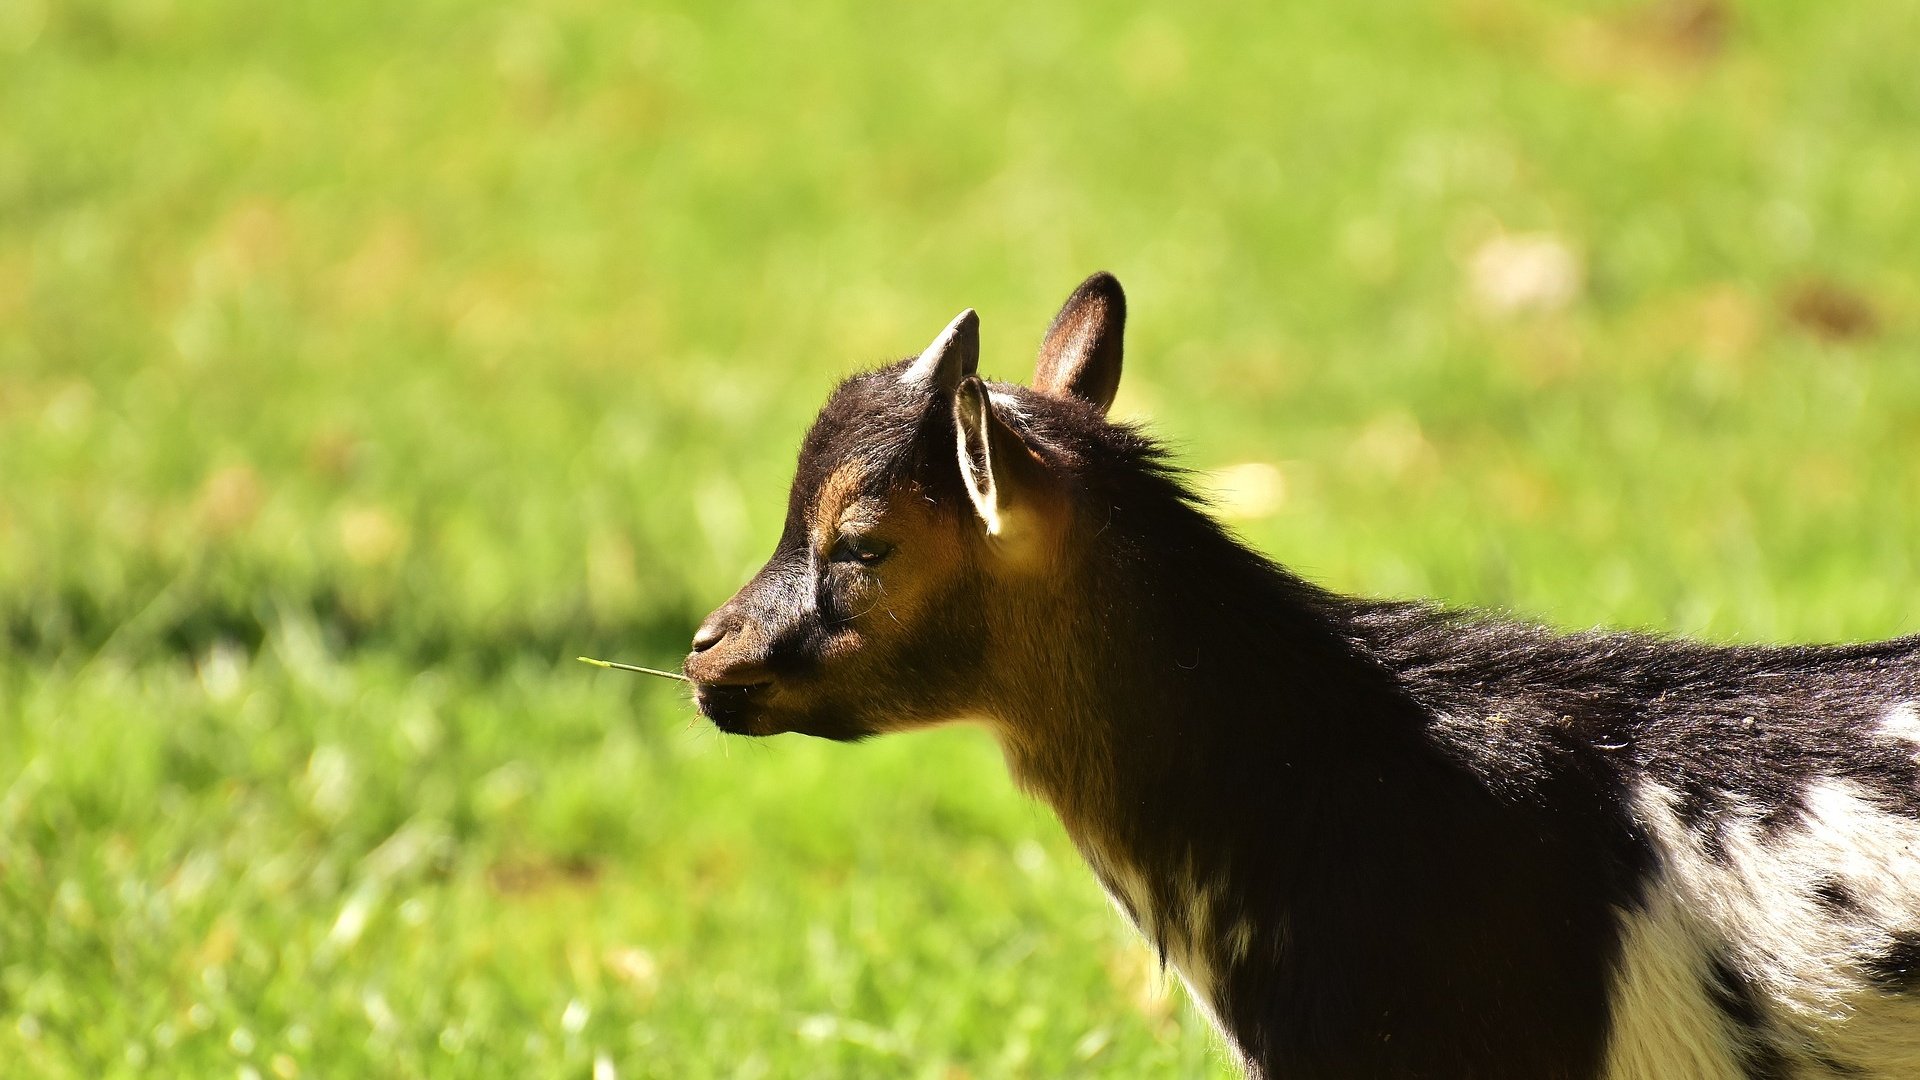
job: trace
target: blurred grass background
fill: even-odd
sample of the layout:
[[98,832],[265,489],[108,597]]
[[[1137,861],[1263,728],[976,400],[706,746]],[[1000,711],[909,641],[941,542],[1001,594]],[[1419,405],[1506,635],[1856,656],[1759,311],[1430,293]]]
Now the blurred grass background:
[[962,305],[983,311],[986,370],[1019,379],[1054,305],[1089,270],[1115,270],[1134,301],[1121,413],[1147,417],[1216,483],[1250,541],[1331,586],[1509,608],[1568,626],[1639,625],[1727,640],[1860,639],[1920,630],[1920,84],[1913,77],[1920,9],[1909,3],[1459,0],[1369,5],[533,5],[4,0],[0,30],[0,1070],[10,1075],[877,1076],[1225,1075],[1214,1041],[1110,912],[1047,814],[1016,796],[982,736],[952,731],[847,749],[788,739],[725,743],[696,726],[676,690],[571,664],[576,652],[664,664],[773,543],[796,440],[836,376],[917,348]]

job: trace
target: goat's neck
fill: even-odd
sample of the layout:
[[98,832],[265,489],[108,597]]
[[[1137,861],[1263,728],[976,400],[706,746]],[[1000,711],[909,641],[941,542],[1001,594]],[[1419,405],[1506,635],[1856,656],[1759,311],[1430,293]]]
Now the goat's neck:
[[[1329,758],[1400,741],[1406,709],[1387,675],[1375,669],[1338,630],[1337,600],[1297,581],[1209,529],[1199,531],[1189,558],[1087,565],[1003,632],[1021,656],[998,691],[999,735],[1017,782],[1052,805],[1089,860],[1120,858],[1148,867],[1231,861],[1232,822],[1286,816],[1285,802],[1304,797]],[[1328,709],[1327,683],[1338,683],[1338,709]]]

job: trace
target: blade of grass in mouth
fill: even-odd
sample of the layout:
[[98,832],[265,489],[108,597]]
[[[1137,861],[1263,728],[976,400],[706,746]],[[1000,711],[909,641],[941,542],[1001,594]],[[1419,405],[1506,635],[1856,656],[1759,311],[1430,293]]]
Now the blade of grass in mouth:
[[673,672],[647,667],[604,660],[579,655],[576,660],[599,667],[640,673],[685,682],[690,681],[686,676]]

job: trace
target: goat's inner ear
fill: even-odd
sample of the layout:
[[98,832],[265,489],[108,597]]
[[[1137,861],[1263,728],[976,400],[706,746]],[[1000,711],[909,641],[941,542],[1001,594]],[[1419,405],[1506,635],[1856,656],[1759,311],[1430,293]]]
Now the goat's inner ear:
[[1050,396],[1079,398],[1105,413],[1116,395],[1121,373],[1126,300],[1117,279],[1102,271],[1089,277],[1070,296],[1052,322],[1040,349],[1033,388]]
[[[1024,517],[1023,489],[1031,487],[1031,474],[1036,463],[1023,438],[998,415],[987,388],[977,376],[968,376],[956,386],[953,402],[959,470],[970,501],[988,537],[1003,538],[1018,532],[1017,523]],[[1034,492],[1026,491],[1024,498],[1030,500]]]

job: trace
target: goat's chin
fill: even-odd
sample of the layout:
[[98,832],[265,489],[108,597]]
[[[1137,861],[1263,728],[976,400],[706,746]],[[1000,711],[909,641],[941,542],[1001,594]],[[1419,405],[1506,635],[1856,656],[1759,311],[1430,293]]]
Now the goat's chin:
[[878,734],[876,730],[832,716],[785,717],[773,712],[743,717],[709,717],[719,729],[727,733],[755,737],[764,737],[782,734],[794,734],[842,742],[857,742]]
[[799,734],[841,742],[857,742],[871,737],[879,733],[873,729],[837,718],[811,718],[795,722],[787,730]]
[[721,731],[731,734],[754,736],[777,734],[784,729],[766,723],[767,710],[763,702],[756,700],[756,695],[765,688],[709,685],[698,685],[695,691],[695,703],[700,712]]
[[768,700],[762,688],[701,687],[696,692],[695,701],[702,714],[722,732],[751,737],[763,737],[791,733],[844,742],[859,741],[878,733],[875,729],[837,711],[794,709],[777,700]]

